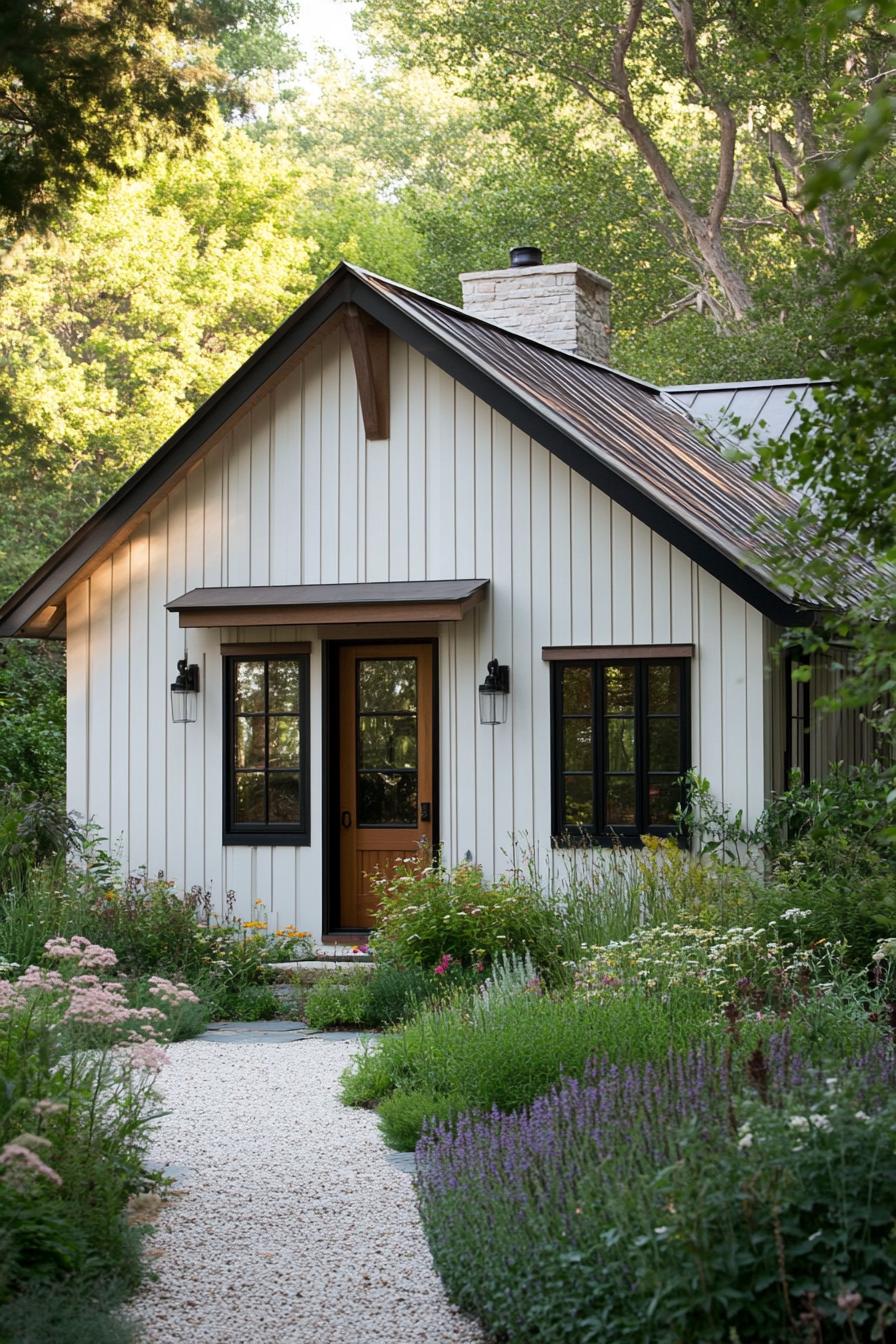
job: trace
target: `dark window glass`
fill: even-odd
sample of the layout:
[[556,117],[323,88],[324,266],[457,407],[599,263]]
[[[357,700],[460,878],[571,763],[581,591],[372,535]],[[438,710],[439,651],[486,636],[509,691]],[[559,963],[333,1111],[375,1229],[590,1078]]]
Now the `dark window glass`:
[[229,659],[229,708],[230,770],[226,830],[231,839],[262,833],[282,833],[300,841],[308,830],[306,761],[308,656],[273,656]]
[[417,661],[415,657],[373,658],[358,659],[357,670],[357,809],[359,826],[412,826],[416,825],[418,804],[417,795]]
[[591,775],[565,775],[564,780],[564,796],[566,824],[570,827],[589,827],[593,825],[593,781]]
[[592,706],[592,680],[590,667],[567,667],[563,669],[563,714],[575,714],[584,713],[590,715]]
[[371,771],[359,773],[358,786],[358,823],[363,826],[415,826],[417,818],[417,778],[416,771],[390,773]]
[[648,689],[648,712],[652,714],[657,713],[665,713],[678,714],[679,708],[680,669],[677,663],[650,664],[647,669]]
[[591,718],[577,718],[565,718],[563,726],[564,756],[564,768],[573,771],[592,771],[592,725]]
[[678,718],[649,718],[648,723],[648,766],[651,771],[675,771],[679,768],[680,752],[680,723]]
[[681,779],[688,767],[686,733],[687,665],[684,661],[645,660],[594,662],[555,666],[555,823],[559,834],[577,832],[635,840],[648,830],[666,834],[676,829],[676,809],[682,800]]

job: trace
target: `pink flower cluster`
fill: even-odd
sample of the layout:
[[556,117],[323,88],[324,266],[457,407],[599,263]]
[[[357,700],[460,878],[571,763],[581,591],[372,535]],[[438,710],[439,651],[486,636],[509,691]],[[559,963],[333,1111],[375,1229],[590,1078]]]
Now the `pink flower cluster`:
[[444,953],[434,968],[434,973],[441,976],[446,974],[454,960],[453,956],[449,953]]
[[[58,1173],[46,1164],[31,1147],[22,1142],[13,1141],[6,1144],[0,1151],[0,1164],[4,1169],[4,1178],[10,1177],[15,1185],[21,1185],[23,1176],[26,1180],[33,1176],[40,1176],[57,1185],[61,1185],[62,1181]],[[21,1140],[27,1139],[30,1144],[50,1147],[47,1141],[32,1135],[20,1135]]]
[[131,1046],[129,1053],[130,1061],[132,1066],[149,1072],[157,1072],[169,1062],[169,1058],[165,1051],[153,1041],[139,1041]]
[[69,986],[71,997],[62,1021],[81,1025],[111,1028],[135,1024],[143,1025],[148,1034],[152,1034],[152,1024],[164,1018],[164,1014],[158,1009],[147,1007],[137,1009],[129,1005],[124,998],[124,986],[117,982],[102,983],[93,977],[84,976],[73,979]]
[[44,946],[46,954],[52,959],[72,959],[82,970],[95,970],[110,969],[117,965],[117,957],[113,949],[100,946],[81,935],[75,935],[69,940],[59,937],[48,940]]
[[185,982],[174,983],[160,976],[152,976],[149,980],[149,993],[168,1006],[174,1007],[186,1003],[199,1003],[199,998]]

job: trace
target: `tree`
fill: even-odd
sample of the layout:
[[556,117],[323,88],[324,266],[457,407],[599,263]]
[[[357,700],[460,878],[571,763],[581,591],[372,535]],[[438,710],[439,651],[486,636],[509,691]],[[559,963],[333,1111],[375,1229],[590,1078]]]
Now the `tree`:
[[255,72],[261,61],[284,62],[290,45],[278,36],[278,25],[291,11],[291,0],[212,0],[204,4],[155,0],[61,0],[45,5],[32,0],[7,0],[0,12],[0,212],[14,229],[43,224],[104,174],[119,176],[136,172],[142,155],[162,147],[194,145],[201,140],[215,95],[231,104],[239,98],[239,77]]
[[[809,165],[841,148],[828,134],[831,110],[872,83],[886,67],[892,45],[890,34],[866,20],[834,31],[817,29],[806,22],[823,11],[825,0],[712,0],[698,5],[689,0],[543,0],[536,6],[516,6],[493,0],[365,0],[362,16],[384,50],[448,76],[453,74],[519,141],[555,120],[572,121],[584,141],[611,123],[623,133],[650,174],[675,228],[675,249],[686,258],[695,278],[681,300],[711,310],[721,324],[751,316],[757,299],[746,268],[738,259],[736,241],[742,229],[778,228],[833,255],[852,244],[849,222],[831,198],[810,209],[799,196]],[[762,173],[761,208],[744,215],[732,210],[745,164]],[[694,151],[682,158],[672,133],[684,129]]]
[[205,150],[189,159],[156,156],[135,180],[109,180],[88,193],[64,217],[64,230],[22,237],[5,257],[0,288],[0,588],[8,592],[150,455],[309,293],[339,257],[363,244],[363,259],[375,267],[414,279],[407,267],[416,250],[416,235],[402,224],[398,211],[352,183],[337,182],[245,132],[214,121]]

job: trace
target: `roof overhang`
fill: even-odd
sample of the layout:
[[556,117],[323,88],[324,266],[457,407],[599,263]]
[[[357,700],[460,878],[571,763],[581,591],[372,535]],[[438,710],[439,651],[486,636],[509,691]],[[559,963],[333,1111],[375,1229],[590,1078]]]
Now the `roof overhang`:
[[443,331],[424,319],[378,278],[341,262],[333,273],[111,498],[0,606],[0,637],[61,635],[64,630],[65,597],[128,537],[140,521],[185,475],[202,454],[304,354],[304,347],[347,318],[356,366],[367,374],[358,381],[368,438],[383,433],[389,407],[383,402],[382,342],[377,343],[376,323],[405,341],[668,541],[769,617],[781,624],[791,623],[800,613],[790,596],[779,591],[764,573],[756,573],[750,555],[734,553],[690,518],[685,507],[677,517],[640,482],[601,460],[544,402],[539,403],[519,381],[511,381],[475,360]]
[[467,612],[485,599],[490,580],[473,579],[331,584],[197,588],[166,604],[169,611],[177,612],[181,628],[248,626],[359,624],[388,622],[461,621]]

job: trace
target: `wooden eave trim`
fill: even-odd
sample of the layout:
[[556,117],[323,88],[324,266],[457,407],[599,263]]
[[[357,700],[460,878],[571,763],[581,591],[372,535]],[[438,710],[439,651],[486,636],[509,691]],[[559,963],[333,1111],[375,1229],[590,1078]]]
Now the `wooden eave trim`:
[[638,645],[566,646],[542,646],[542,661],[622,661],[636,659],[665,658],[693,658],[695,654],[695,644],[642,644]]
[[339,625],[422,622],[461,621],[468,610],[482,600],[484,593],[476,593],[465,599],[435,602],[407,602],[306,605],[275,607],[234,607],[192,608],[179,611],[180,628],[208,628],[250,626],[276,626]]
[[280,655],[287,657],[302,654],[311,654],[311,641],[290,642],[284,641],[279,643],[275,642],[261,643],[221,643],[219,653],[223,656],[245,656],[243,657]]

